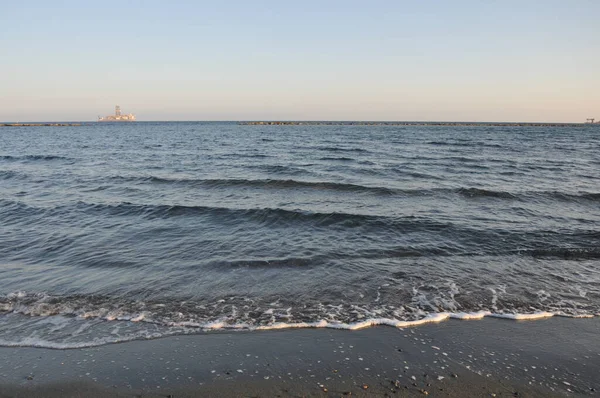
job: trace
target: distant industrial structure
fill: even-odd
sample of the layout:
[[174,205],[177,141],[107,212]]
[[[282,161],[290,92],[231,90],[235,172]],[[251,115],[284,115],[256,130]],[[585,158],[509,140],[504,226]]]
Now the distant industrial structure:
[[586,119],[586,124],[596,124],[594,123],[599,124],[600,122],[599,120],[599,122],[595,122],[595,119],[593,118],[590,118]]
[[135,115],[130,113],[131,114],[123,114],[122,115],[121,110],[119,105],[115,105],[115,115],[111,115],[103,117],[98,116],[98,121],[101,122],[128,122],[135,121],[136,119]]

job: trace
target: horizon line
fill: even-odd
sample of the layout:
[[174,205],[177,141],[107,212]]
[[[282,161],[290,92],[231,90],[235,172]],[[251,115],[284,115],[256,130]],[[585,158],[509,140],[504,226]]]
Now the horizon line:
[[235,123],[337,123],[421,123],[425,124],[434,123],[481,123],[530,124],[600,124],[600,117],[595,123],[586,122],[575,122],[571,121],[567,122],[547,121],[503,121],[497,120],[493,121],[489,120],[485,121],[479,120],[401,120],[382,119],[380,120],[342,119],[182,119],[178,120],[170,119],[143,120],[127,121],[101,122],[97,120],[77,120],[73,119],[57,120],[38,120],[16,121],[0,121],[0,124],[15,124],[38,123],[89,123],[94,124],[98,123],[103,124],[153,123],[164,122],[212,122]]

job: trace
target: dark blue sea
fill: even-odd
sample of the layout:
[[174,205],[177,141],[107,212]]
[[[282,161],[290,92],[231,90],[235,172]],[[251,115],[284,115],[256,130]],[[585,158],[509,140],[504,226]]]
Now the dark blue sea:
[[380,324],[404,327],[414,321],[493,316],[517,319],[542,316],[594,316],[600,314],[600,127],[437,126],[363,126],[341,125],[259,126],[230,123],[177,122],[93,123],[70,127],[0,127],[0,344],[68,348],[184,333],[204,333],[208,330],[250,330],[292,327],[354,328]]

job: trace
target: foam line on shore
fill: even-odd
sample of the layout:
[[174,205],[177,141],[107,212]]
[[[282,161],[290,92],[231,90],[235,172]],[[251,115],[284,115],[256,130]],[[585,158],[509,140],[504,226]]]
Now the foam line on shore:
[[[67,342],[52,341],[34,337],[23,337],[17,340],[0,339],[0,347],[28,347],[54,349],[73,349],[94,347],[137,340],[148,340],[179,335],[196,334],[200,331],[208,332],[213,331],[243,331],[248,332],[259,331],[293,329],[320,329],[357,330],[378,326],[390,326],[400,329],[420,326],[425,324],[438,323],[451,319],[462,320],[480,320],[486,317],[500,319],[519,321],[538,320],[553,317],[580,318],[593,318],[600,315],[568,315],[541,311],[532,313],[511,314],[495,313],[489,311],[451,313],[447,312],[430,314],[419,320],[405,321],[387,318],[373,318],[358,322],[350,323],[331,322],[324,320],[309,322],[288,323],[280,322],[269,325],[253,326],[245,323],[233,324],[222,321],[215,321],[207,323],[183,322],[172,322],[166,325],[174,329],[159,332],[139,331],[129,335],[97,337],[87,341]],[[128,319],[121,319],[120,322],[147,323],[142,317],[133,317]]]
[[214,322],[207,324],[202,324],[190,322],[178,323],[173,323],[169,326],[188,327],[193,327],[205,330],[241,330],[256,331],[288,329],[309,328],[325,328],[347,330],[357,330],[375,326],[389,326],[399,328],[413,327],[431,323],[438,323],[449,319],[466,320],[480,320],[486,317],[498,318],[512,320],[535,320],[558,316],[573,318],[591,318],[595,315],[578,316],[574,316],[541,311],[528,314],[509,314],[493,313],[489,311],[480,311],[469,313],[451,313],[447,312],[430,314],[419,320],[407,321],[384,318],[373,318],[358,322],[350,323],[345,323],[329,322],[325,320],[313,322],[284,323],[280,322],[269,325],[249,326],[247,324],[237,325],[232,325],[222,322]]

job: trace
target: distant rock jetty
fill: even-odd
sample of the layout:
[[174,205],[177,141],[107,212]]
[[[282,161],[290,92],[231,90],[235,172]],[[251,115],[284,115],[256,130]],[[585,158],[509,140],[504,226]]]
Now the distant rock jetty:
[[468,122],[379,122],[357,121],[244,121],[238,123],[241,125],[306,125],[314,126],[325,125],[372,126],[448,126],[452,127],[456,126],[473,127],[584,127],[585,123],[498,123]]
[[50,126],[55,126],[59,127],[64,126],[80,126],[83,124],[79,123],[3,123],[5,124],[0,124],[0,127],[29,127]]

